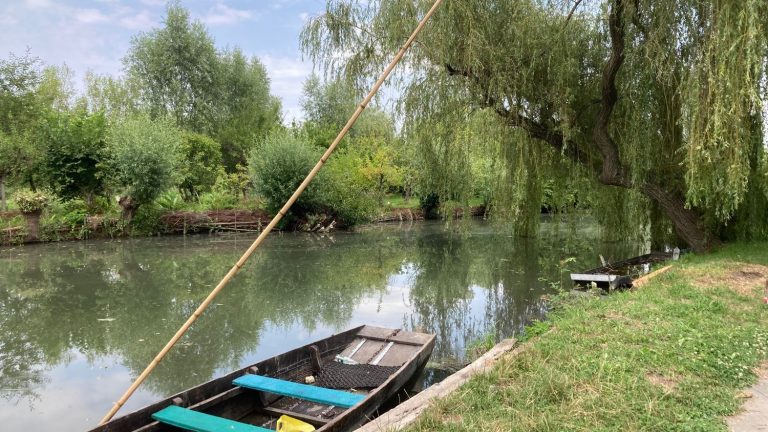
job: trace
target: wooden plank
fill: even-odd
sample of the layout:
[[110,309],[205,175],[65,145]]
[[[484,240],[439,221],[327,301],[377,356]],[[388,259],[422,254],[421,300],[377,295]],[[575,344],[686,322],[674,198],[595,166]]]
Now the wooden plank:
[[588,282],[594,281],[597,282],[611,282],[617,278],[617,275],[597,274],[583,274],[571,273],[570,276],[572,281],[577,282],[577,281]]
[[264,407],[259,409],[261,411],[270,415],[278,417],[283,415],[287,415],[311,424],[316,427],[320,427],[329,422],[330,421],[322,418],[301,413],[298,412],[271,407]]
[[475,375],[490,369],[497,360],[515,348],[517,341],[513,339],[506,339],[498,344],[488,352],[472,363],[444,380],[411,398],[384,414],[378,417],[356,431],[359,432],[377,432],[401,430],[416,420],[418,416],[438,399],[446,396],[457,389]]
[[359,363],[367,363],[371,361],[376,355],[387,343],[379,341],[368,340],[351,358]]
[[377,338],[386,340],[390,337],[398,333],[399,331],[398,329],[394,329],[365,325],[357,334],[358,337],[373,338]]
[[415,353],[419,351],[419,347],[410,345],[399,344],[395,344],[386,354],[379,363],[380,366],[401,366],[411,358]]
[[[425,337],[421,337],[418,333],[419,338],[415,338],[401,337],[396,336],[385,338],[381,337],[369,336],[364,337],[367,341],[388,342],[393,341],[399,344],[409,345],[416,346],[422,346],[429,341],[429,335],[425,335]],[[356,346],[357,342],[358,342],[364,338],[360,338],[355,341],[351,346],[344,350],[343,355],[348,355],[347,353],[352,351]]]
[[355,354],[358,350],[364,346],[368,339],[360,337],[358,337],[351,342],[340,354],[341,356],[348,357]]
[[422,333],[418,333],[402,331],[391,337],[388,340],[403,344],[415,345],[420,346],[425,344],[429,342],[431,338],[431,335]]
[[672,265],[668,265],[645,275],[633,281],[633,288],[637,288],[642,286],[648,283],[650,279],[666,272],[672,268]]
[[152,414],[152,418],[163,423],[171,425],[180,428],[196,432],[218,432],[222,431],[241,432],[268,432],[271,430],[219,417],[218,417],[172,405]]
[[234,380],[233,384],[238,386],[266,392],[324,404],[348,408],[352,407],[364,399],[365,396],[343,391],[308,385],[257,375],[248,374]]

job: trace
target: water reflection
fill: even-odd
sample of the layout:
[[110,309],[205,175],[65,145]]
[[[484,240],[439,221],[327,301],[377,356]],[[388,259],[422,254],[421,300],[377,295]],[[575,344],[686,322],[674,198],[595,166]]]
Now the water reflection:
[[[421,224],[410,227],[373,227],[357,233],[338,233],[331,236],[280,234],[272,236],[132,399],[126,411],[201,382],[226,371],[361,323],[422,329],[439,335],[433,360],[462,357],[467,342],[492,331],[498,338],[518,333],[525,324],[545,313],[541,295],[552,290],[550,283],[562,280],[569,256],[577,259],[571,268],[587,268],[596,264],[599,253],[623,256],[637,251],[633,245],[602,245],[595,241],[595,232],[586,224],[563,232],[549,221],[542,225],[542,237],[523,239],[500,234],[498,229],[478,221],[457,229],[438,224]],[[94,423],[184,321],[253,239],[240,236],[200,236],[26,246],[0,251],[0,420],[10,430],[56,428],[68,430],[86,429]],[[57,409],[64,397],[68,405]]]

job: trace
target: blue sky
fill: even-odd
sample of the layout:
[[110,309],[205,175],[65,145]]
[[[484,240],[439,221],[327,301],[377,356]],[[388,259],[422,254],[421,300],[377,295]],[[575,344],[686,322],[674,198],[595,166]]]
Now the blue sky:
[[[129,47],[131,36],[159,26],[165,13],[166,0],[3,0],[0,4],[0,57],[5,58],[9,52],[23,54],[27,48],[46,64],[60,65],[66,63],[75,73],[75,84],[79,89],[82,85],[82,78],[87,69],[99,74],[122,75],[122,59]],[[229,0],[188,0],[181,3],[190,11],[193,18],[203,22],[219,48],[239,46],[246,54],[258,56],[266,66],[272,82],[272,93],[283,99],[283,110],[286,123],[301,118],[299,103],[303,81],[312,71],[312,63],[301,59],[298,36],[303,25],[309,17],[319,14],[324,8],[325,0],[286,0],[264,1]]]

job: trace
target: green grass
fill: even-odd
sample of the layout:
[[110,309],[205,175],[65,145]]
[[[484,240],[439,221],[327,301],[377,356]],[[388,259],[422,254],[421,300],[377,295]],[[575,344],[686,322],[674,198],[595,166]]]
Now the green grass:
[[412,197],[407,200],[402,195],[396,194],[387,194],[384,199],[384,206],[386,209],[390,209],[409,208],[413,210],[420,208],[420,203],[418,197]]
[[[388,210],[393,209],[409,208],[413,210],[420,208],[420,202],[418,197],[412,197],[407,201],[404,196],[397,194],[387,194],[384,199],[384,208]],[[483,199],[479,197],[475,197],[470,200],[468,204],[471,207],[479,206],[483,204]],[[461,207],[463,203],[455,202],[451,202],[451,206]]]
[[595,431],[717,431],[726,430],[723,417],[735,413],[741,402],[735,395],[756,381],[754,369],[768,358],[768,307],[761,303],[764,276],[747,282],[732,276],[738,267],[735,261],[768,265],[768,243],[745,245],[731,245],[711,255],[686,257],[669,272],[659,276],[640,289],[600,299],[569,299],[557,307],[547,322],[536,324],[535,332],[551,329],[530,340],[530,349],[499,362],[491,372],[477,377],[430,409],[409,431],[551,431],[572,430]]

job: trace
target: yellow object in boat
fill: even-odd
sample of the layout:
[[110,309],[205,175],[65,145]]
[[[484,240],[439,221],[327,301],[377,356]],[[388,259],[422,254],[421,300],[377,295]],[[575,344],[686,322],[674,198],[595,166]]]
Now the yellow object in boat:
[[312,425],[286,415],[282,415],[277,422],[277,432],[311,432],[317,430]]

